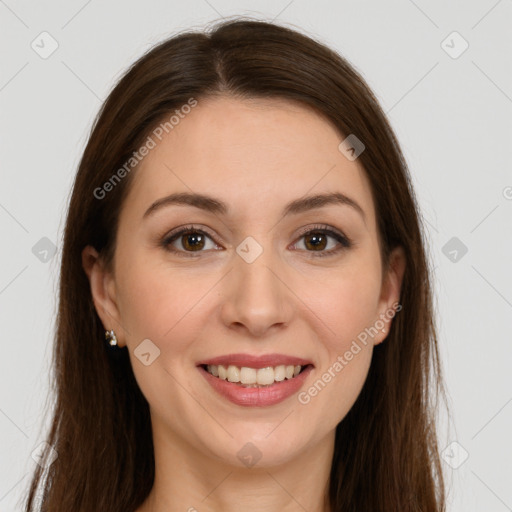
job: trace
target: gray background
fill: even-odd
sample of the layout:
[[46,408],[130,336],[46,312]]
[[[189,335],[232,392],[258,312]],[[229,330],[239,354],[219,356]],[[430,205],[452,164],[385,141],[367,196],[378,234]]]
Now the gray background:
[[[0,41],[2,52],[0,73],[1,147],[0,227],[1,231],[0,301],[1,342],[0,373],[0,512],[16,511],[35,463],[31,455],[46,438],[42,410],[49,388],[49,367],[64,214],[73,177],[89,130],[100,104],[125,69],[153,44],[181,29],[198,27],[221,17],[243,14],[292,24],[338,50],[361,72],[378,97],[400,141],[412,173],[430,240],[429,252],[436,275],[435,288],[441,351],[453,417],[453,426],[440,414],[442,460],[450,486],[449,511],[512,511],[512,451],[510,437],[512,423],[511,334],[512,302],[511,243],[512,185],[511,158],[512,112],[511,33],[512,9],[511,0],[458,2],[396,1],[270,1],[192,0],[188,2],[80,1],[23,2],[0,0]],[[59,47],[48,56],[53,44]]]

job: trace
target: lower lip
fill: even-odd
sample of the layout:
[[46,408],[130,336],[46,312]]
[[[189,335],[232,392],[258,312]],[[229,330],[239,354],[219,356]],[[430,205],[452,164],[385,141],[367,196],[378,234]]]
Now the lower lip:
[[267,406],[279,403],[299,391],[312,369],[312,365],[308,365],[302,372],[292,379],[286,379],[267,387],[255,388],[246,388],[234,383],[215,377],[207,371],[202,366],[197,367],[210,385],[221,395],[237,405],[246,406]]

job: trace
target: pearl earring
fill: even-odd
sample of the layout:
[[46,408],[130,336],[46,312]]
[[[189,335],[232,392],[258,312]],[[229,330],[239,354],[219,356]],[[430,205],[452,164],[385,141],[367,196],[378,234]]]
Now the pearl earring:
[[108,329],[105,333],[105,339],[109,341],[110,346],[114,346],[117,345],[117,339],[114,330],[110,330],[109,332]]

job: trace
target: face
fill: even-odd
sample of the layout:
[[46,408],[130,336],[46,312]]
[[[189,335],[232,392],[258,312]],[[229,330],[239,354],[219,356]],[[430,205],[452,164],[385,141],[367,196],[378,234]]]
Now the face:
[[[119,346],[127,346],[136,379],[150,406],[154,433],[181,441],[181,445],[232,465],[242,466],[238,451],[250,441],[262,455],[259,465],[288,462],[331,435],[355,402],[367,376],[374,346],[385,339],[399,294],[405,261],[401,249],[393,252],[391,269],[382,269],[374,206],[368,180],[359,160],[349,160],[338,148],[343,138],[328,121],[309,109],[283,100],[245,100],[220,98],[203,100],[157,143],[138,167],[120,215],[113,273],[105,272],[93,249],[84,250],[84,266],[89,276],[96,308],[106,329],[115,329]],[[282,354],[303,359],[311,364],[299,389],[275,404],[237,404],[215,390],[197,363],[232,353],[255,355]],[[175,193],[200,194],[215,199],[194,205],[173,202],[150,208],[156,202]],[[305,202],[307,196],[337,194],[344,200]],[[188,235],[179,231],[190,228]]]

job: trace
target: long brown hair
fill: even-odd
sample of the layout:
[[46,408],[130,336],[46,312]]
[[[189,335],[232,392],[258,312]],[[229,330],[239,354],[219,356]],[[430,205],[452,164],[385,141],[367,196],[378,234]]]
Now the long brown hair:
[[409,511],[438,512],[445,510],[445,486],[437,443],[436,420],[439,393],[446,397],[438,351],[430,270],[425,249],[427,242],[406,163],[395,136],[377,100],[361,76],[345,59],[318,41],[291,28],[257,20],[237,19],[223,22],[206,31],[181,33],[155,46],[128,70],[107,98],[96,119],[75,178],[63,238],[58,310],[53,360],[55,391],[53,419],[47,441],[59,456],[50,466],[36,468],[26,497],[25,512],[131,512],[141,505],[153,487],[154,459],[149,406],[137,385],[125,347],[112,356],[105,344],[103,326],[94,308],[88,278],[82,266],[81,252],[86,245],[93,245],[108,265],[112,264],[119,211],[136,170],[127,173],[102,200],[96,192],[131,158],[158,123],[190,100],[220,94],[246,98],[285,98],[316,109],[344,135],[354,134],[366,145],[359,157],[370,181],[375,204],[382,257],[385,264],[392,248],[403,246],[407,260],[400,298],[402,309],[394,319],[387,339],[375,348],[367,380],[353,407],[337,427],[328,494],[331,511]]

